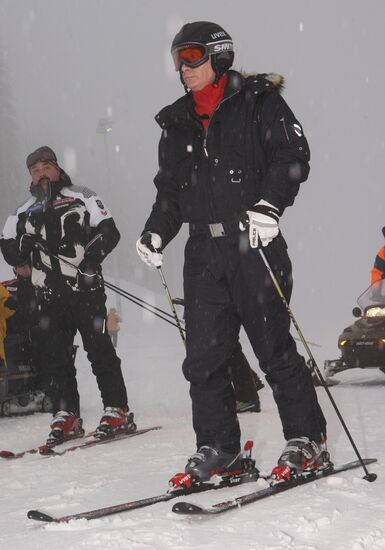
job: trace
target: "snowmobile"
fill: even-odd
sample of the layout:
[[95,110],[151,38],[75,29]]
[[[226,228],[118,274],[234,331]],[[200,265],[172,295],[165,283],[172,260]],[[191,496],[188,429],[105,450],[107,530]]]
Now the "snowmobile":
[[36,412],[52,412],[52,401],[49,395],[49,391],[43,388],[40,379],[40,374],[39,369],[33,360],[30,351],[30,347],[26,335],[22,334],[11,334],[6,336],[4,343],[6,362],[0,363],[0,416],[10,416],[22,414],[30,414]]
[[[49,388],[49,382],[44,379],[39,359],[38,339],[36,338],[34,325],[36,321],[34,317],[37,307],[37,302],[35,290],[27,276],[20,276],[1,283],[8,291],[10,295],[7,301],[8,307],[15,310],[15,314],[8,318],[6,324],[7,328],[4,340],[5,361],[0,360],[0,416],[9,416],[39,412],[52,412],[53,406]],[[73,346],[72,353],[72,360],[75,361],[77,346]]]
[[324,364],[324,374],[327,379],[343,371],[355,368],[378,368],[385,374],[385,280],[381,280],[368,288],[357,300],[358,306],[353,309],[352,314],[359,319],[343,330],[338,339],[338,346],[341,353],[341,358],[334,360],[326,360]]
[[[31,347],[27,335],[21,334],[11,334],[6,336],[4,343],[5,347],[5,351],[6,363],[0,363],[0,416],[10,416],[26,414],[32,414],[36,412],[52,412],[53,406],[49,388],[43,381],[39,367],[31,352]],[[72,360],[75,361],[77,346],[73,346]]]

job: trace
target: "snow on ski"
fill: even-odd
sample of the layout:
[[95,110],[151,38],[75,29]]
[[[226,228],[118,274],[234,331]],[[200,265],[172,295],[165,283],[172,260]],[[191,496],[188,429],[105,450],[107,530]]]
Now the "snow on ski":
[[122,433],[100,439],[95,438],[90,440],[86,438],[92,437],[95,435],[95,431],[82,435],[68,439],[61,444],[66,443],[73,439],[82,439],[81,443],[63,449],[59,451],[55,449],[59,446],[58,445],[50,446],[46,444],[28,450],[15,453],[11,451],[0,451],[0,458],[9,459],[14,459],[21,458],[27,454],[34,454],[38,453],[43,456],[47,457],[54,456],[61,456],[65,454],[76,450],[95,446],[132,437],[146,433],[150,431],[162,429],[160,425],[148,428],[140,429],[134,432]]
[[[358,460],[338,466],[333,466],[327,467],[311,474],[287,481],[277,483],[266,488],[258,490],[231,500],[221,502],[208,507],[205,507],[186,502],[178,502],[173,506],[172,511],[177,514],[184,515],[217,515],[232,509],[239,508],[246,505],[286,491],[293,488],[321,479],[325,477],[360,467],[362,463]],[[377,461],[374,457],[367,459],[362,459],[365,465],[371,464]]]

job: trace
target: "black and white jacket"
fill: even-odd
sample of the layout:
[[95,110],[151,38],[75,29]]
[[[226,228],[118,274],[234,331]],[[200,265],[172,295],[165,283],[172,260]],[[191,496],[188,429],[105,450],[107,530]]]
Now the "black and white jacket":
[[[20,256],[20,240],[23,234],[27,233],[39,236],[46,242],[50,254],[34,248],[28,260],[32,268],[32,282],[34,286],[55,290],[67,286],[75,287],[78,266],[85,259],[93,263],[100,272],[100,264],[108,253],[117,245],[120,236],[110,212],[96,193],[86,187],[74,186],[67,175],[61,180],[50,184],[50,200],[41,200],[34,194],[11,215],[6,221],[0,243],[5,260],[12,266],[22,265],[27,260]],[[58,261],[54,256],[61,257],[64,261]]]

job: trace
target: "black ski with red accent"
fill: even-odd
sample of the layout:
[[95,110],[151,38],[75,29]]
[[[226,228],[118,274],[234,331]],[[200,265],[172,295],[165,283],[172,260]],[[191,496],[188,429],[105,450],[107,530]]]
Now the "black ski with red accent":
[[[178,502],[173,506],[172,511],[177,514],[184,515],[217,515],[230,510],[235,509],[286,491],[293,488],[318,480],[328,476],[340,473],[363,466],[358,459],[357,461],[347,463],[339,466],[335,466],[331,463],[317,470],[286,480],[276,483],[270,486],[236,498],[218,503],[208,507],[200,506],[192,503],[184,502]],[[372,464],[378,460],[377,459],[363,459],[364,465]],[[370,474],[373,476],[370,482],[376,478],[375,474]]]

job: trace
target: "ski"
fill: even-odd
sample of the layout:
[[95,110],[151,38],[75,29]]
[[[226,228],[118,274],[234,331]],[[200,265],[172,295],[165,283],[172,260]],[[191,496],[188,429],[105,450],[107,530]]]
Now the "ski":
[[[62,523],[66,523],[72,520],[85,519],[91,520],[119,513],[149,506],[157,503],[171,500],[183,496],[205,492],[211,490],[216,490],[235,485],[233,484],[217,484],[207,482],[199,485],[194,485],[189,488],[181,488],[174,491],[165,493],[155,496],[134,501],[130,501],[116,505],[85,512],[76,513],[71,515],[59,517],[54,517],[37,510],[30,510],[27,514],[29,519],[45,522]],[[256,481],[256,478],[242,481],[244,483]]]
[[[48,446],[45,442],[45,444],[29,449],[23,451],[15,452],[7,450],[0,450],[0,458],[7,459],[16,459],[21,458],[28,454],[36,454],[48,448]],[[83,434],[74,435],[66,439],[55,444],[55,443],[51,445],[51,448],[56,447],[63,444],[73,440],[80,439],[85,439],[94,436],[95,430],[86,434],[82,433]]]
[[161,426],[154,426],[148,428],[138,429],[132,432],[124,432],[113,434],[109,436],[104,436],[101,438],[96,438],[88,440],[64,449],[59,451],[54,448],[47,446],[42,447],[39,449],[39,453],[44,456],[48,457],[57,456],[62,456],[67,453],[75,451],[79,449],[83,449],[100,445],[109,443],[115,441],[121,441],[119,440],[130,438],[144,434],[152,431],[161,429]]
[[[160,429],[160,425],[155,427],[147,428],[128,433],[115,434],[115,435],[108,437],[104,437],[101,439],[93,439],[89,440],[89,438],[94,437],[96,432],[92,431],[88,433],[70,437],[59,443],[52,445],[44,444],[24,451],[16,452],[5,450],[0,451],[0,458],[11,460],[21,458],[28,454],[39,454],[43,456],[61,456],[71,451],[74,451],[80,448],[89,447],[104,443],[122,439],[145,433],[149,431]],[[77,440],[81,439],[82,443],[66,448],[60,451],[56,450],[58,446],[73,440]]]
[[[236,498],[231,500],[221,502],[208,507],[205,507],[186,502],[178,502],[173,506],[172,511],[177,514],[184,515],[216,515],[230,510],[235,509],[283,492],[288,490],[317,480],[332,475],[360,467],[362,463],[358,460],[334,467],[331,463],[323,468],[305,475],[295,478],[277,483],[270,486]],[[365,465],[371,464],[377,461],[377,459],[363,459]]]
[[146,507],[157,503],[171,500],[183,496],[237,486],[245,483],[256,482],[259,478],[259,472],[255,467],[255,462],[251,457],[251,448],[246,445],[245,450],[250,452],[249,456],[242,457],[242,469],[236,472],[219,475],[219,482],[205,482],[201,483],[195,482],[190,474],[181,473],[174,475],[168,484],[172,487],[168,492],[134,501],[130,501],[123,503],[107,507],[60,517],[54,517],[44,512],[37,510],[30,510],[27,514],[29,519],[45,522],[56,523],[66,523],[72,520],[85,519],[90,520],[104,517],[119,513]]

